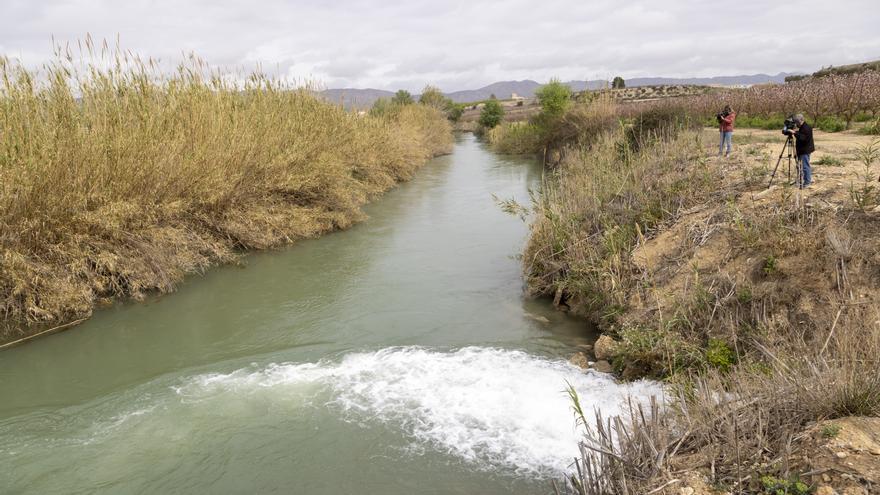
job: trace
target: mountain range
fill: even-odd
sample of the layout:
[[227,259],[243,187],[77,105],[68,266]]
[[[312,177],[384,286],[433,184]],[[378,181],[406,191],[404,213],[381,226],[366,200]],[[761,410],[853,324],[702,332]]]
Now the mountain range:
[[[627,87],[658,85],[722,85],[726,86],[771,83],[783,83],[786,76],[793,75],[789,73],[780,73],[775,75],[759,74],[752,75],[722,76],[702,78],[680,78],[652,77],[634,78],[626,80]],[[532,80],[502,81],[493,83],[478,89],[457,91],[444,93],[456,103],[474,102],[488,99],[493,95],[502,99],[509,98],[513,93],[530,99],[542,84]],[[323,90],[319,94],[330,101],[341,103],[348,108],[368,108],[379,98],[391,98],[395,92],[375,89],[342,88]],[[569,81],[565,83],[575,91],[607,87],[609,81],[599,80],[589,80],[587,81]]]

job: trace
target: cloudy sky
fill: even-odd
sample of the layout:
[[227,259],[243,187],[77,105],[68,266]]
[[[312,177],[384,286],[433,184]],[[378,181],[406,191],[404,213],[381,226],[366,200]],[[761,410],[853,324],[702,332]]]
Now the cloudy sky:
[[419,90],[428,82],[447,90],[472,89],[499,80],[560,78],[564,80],[608,79],[616,75],[681,77],[810,71],[823,67],[880,58],[880,0],[733,0],[727,1],[683,0],[628,1],[624,0],[481,0],[459,1],[430,0],[244,1],[220,0],[0,0],[0,54],[19,59],[27,65],[40,65],[52,54],[52,36],[58,43],[74,42],[88,33],[98,39],[120,40],[124,48],[168,62],[179,60],[183,53],[194,52],[218,67],[249,67],[259,63],[264,70],[300,81],[318,81],[326,87],[364,87]]

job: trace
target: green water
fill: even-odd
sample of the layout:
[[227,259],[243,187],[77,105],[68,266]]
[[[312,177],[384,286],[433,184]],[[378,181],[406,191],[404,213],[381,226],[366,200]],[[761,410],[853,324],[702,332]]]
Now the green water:
[[618,386],[608,376],[581,372],[564,362],[575,346],[593,340],[587,325],[552,310],[546,302],[525,300],[518,255],[528,234],[527,224],[498,210],[491,195],[527,201],[529,188],[540,187],[541,167],[530,159],[498,157],[468,136],[459,138],[452,155],[433,160],[412,180],[367,207],[369,219],[351,229],[278,251],[247,256],[242,266],[223,267],[190,279],[174,294],[106,309],[75,329],[0,353],[0,493],[549,493],[549,481],[564,472],[576,450],[577,432],[563,390],[567,380],[579,390],[587,406],[615,412],[628,392],[643,397],[653,385]]

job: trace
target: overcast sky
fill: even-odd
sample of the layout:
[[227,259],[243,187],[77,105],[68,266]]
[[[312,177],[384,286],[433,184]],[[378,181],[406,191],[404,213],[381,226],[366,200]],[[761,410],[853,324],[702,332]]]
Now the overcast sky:
[[661,76],[681,77],[810,71],[823,67],[880,58],[880,0],[741,0],[719,1],[695,0],[448,1],[436,0],[241,1],[223,0],[0,0],[0,53],[22,60],[27,65],[39,65],[51,55],[53,35],[58,42],[74,42],[89,33],[96,39],[120,39],[124,48],[169,62],[179,60],[183,52],[193,52],[221,67],[262,65],[265,71],[300,80],[318,81],[326,87],[364,87],[419,90],[428,82],[448,91],[476,88],[498,80],[607,79],[612,77]]

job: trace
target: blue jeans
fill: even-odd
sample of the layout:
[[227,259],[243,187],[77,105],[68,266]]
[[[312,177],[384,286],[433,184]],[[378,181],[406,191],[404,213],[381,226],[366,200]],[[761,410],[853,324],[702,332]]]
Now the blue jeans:
[[798,160],[800,164],[801,169],[802,187],[806,187],[812,183],[812,178],[810,160],[810,154],[806,154],[804,155],[799,155]]
[[732,139],[733,131],[721,131],[721,139],[719,149],[719,156],[724,154],[725,143],[726,144],[727,150],[727,154],[729,155],[731,151],[732,147]]

